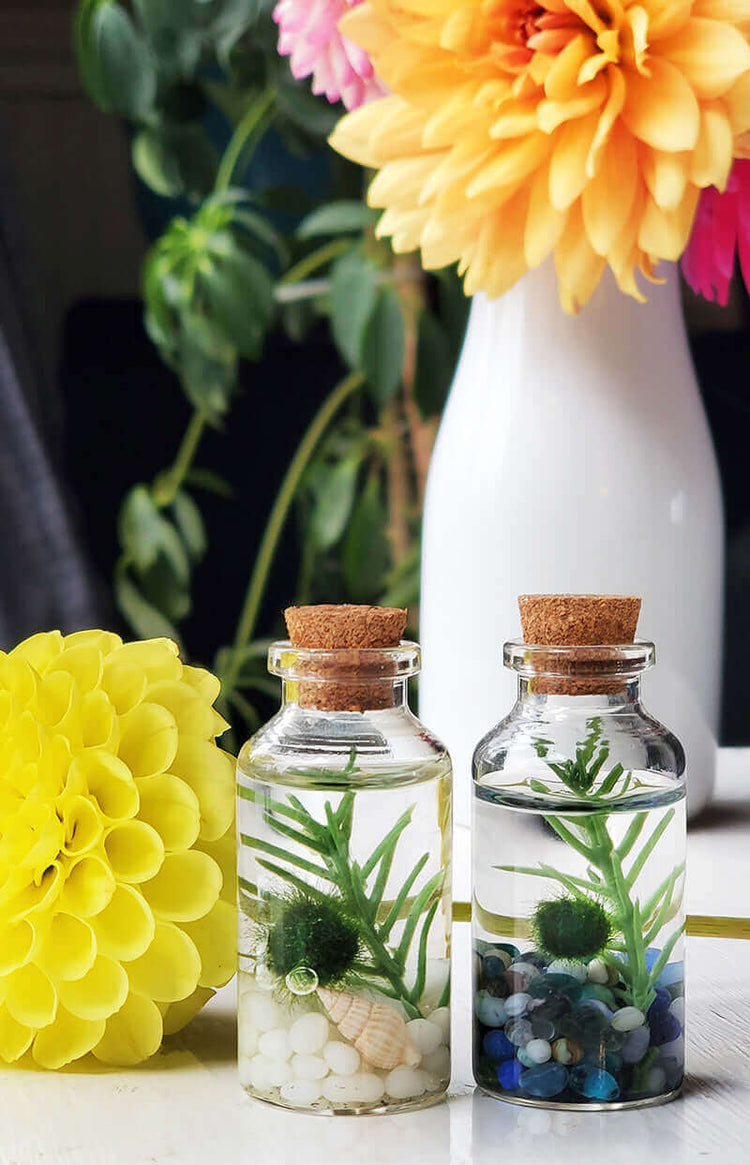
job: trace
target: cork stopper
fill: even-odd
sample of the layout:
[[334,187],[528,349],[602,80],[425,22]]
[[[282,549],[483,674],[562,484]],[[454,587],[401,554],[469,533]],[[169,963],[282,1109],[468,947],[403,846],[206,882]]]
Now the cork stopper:
[[[321,710],[360,711],[382,709],[393,705],[393,671],[387,650],[399,647],[406,623],[407,610],[374,606],[322,604],[288,608],[284,613],[292,648],[311,653],[298,670],[306,677],[299,681],[298,703],[302,706]],[[322,653],[317,659],[311,654],[317,651]]]
[[[558,674],[540,674],[530,681],[531,689],[537,693],[590,694],[614,692],[622,689],[624,681],[604,674],[612,669],[610,653],[596,651],[597,646],[619,646],[633,643],[642,601],[636,596],[550,594],[518,596],[524,641],[529,644],[562,647],[581,647],[580,651],[551,653],[546,661],[550,671]],[[536,658],[541,672],[545,672],[545,657],[543,653]],[[602,670],[601,679],[590,673]]]

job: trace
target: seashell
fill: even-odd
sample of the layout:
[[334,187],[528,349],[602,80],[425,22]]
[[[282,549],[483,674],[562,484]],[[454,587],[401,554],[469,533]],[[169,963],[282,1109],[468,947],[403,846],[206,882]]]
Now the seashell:
[[395,1007],[383,1002],[348,993],[319,988],[317,994],[324,1008],[342,1036],[358,1050],[365,1061],[373,1067],[390,1070],[400,1065],[415,1066],[421,1061],[421,1054],[410,1042],[404,1018]]

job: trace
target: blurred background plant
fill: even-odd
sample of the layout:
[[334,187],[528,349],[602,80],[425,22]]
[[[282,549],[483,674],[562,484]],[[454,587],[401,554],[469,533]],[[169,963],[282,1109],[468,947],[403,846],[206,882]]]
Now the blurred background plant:
[[[294,80],[279,52],[269,0],[135,0],[130,8],[114,0],[82,0],[75,16],[75,40],[80,78],[97,107],[122,119],[130,136],[133,167],[141,180],[167,207],[166,225],[144,260],[142,286],[146,330],[194,410],[184,433],[163,433],[164,448],[177,448],[173,459],[151,482],[135,482],[123,500],[118,527],[121,551],[114,581],[117,604],[135,634],[181,636],[182,625],[192,610],[194,575],[213,546],[201,506],[207,490],[234,504],[227,481],[201,465],[201,446],[208,430],[226,431],[238,389],[240,362],[253,361],[252,393],[281,391],[263,372],[264,343],[272,330],[282,329],[289,341],[298,345],[323,318],[343,367],[341,377],[319,407],[288,465],[278,465],[279,487],[259,544],[251,550],[247,585],[232,644],[218,645],[212,667],[222,677],[224,705],[253,730],[276,686],[265,676],[265,638],[277,628],[262,625],[263,601],[284,527],[294,516],[298,545],[298,571],[292,601],[378,602],[409,607],[413,627],[418,603],[419,527],[429,456],[463,335],[468,305],[453,269],[427,279],[415,259],[394,259],[389,245],[373,237],[374,217],[361,200],[362,173],[329,150],[324,141],[342,111]],[[269,141],[292,160],[295,180],[280,186],[258,155]],[[260,427],[248,435],[246,454],[257,456],[274,438]],[[159,425],[158,400],[143,425]]]

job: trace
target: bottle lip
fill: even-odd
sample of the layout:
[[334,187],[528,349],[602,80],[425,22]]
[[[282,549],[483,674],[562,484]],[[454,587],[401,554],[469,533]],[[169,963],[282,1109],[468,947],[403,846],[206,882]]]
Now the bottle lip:
[[371,682],[405,679],[417,674],[421,668],[421,650],[417,643],[404,640],[397,646],[372,648],[294,648],[289,640],[278,640],[269,645],[267,661],[268,671],[284,680],[303,680],[315,682],[334,682],[351,684],[359,680]]
[[566,679],[573,677],[602,677],[633,678],[652,667],[656,658],[655,645],[648,641],[636,641],[628,644],[582,645],[529,644],[520,640],[512,640],[505,643],[503,649],[503,664],[524,678],[530,678],[541,675]]

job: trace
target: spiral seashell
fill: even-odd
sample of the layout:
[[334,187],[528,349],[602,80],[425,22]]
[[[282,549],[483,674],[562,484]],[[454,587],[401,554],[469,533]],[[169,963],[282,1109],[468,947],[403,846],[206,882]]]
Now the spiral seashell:
[[396,1008],[384,1002],[369,999],[349,993],[319,988],[317,994],[324,1008],[342,1036],[358,1050],[365,1061],[373,1067],[390,1070],[402,1064],[414,1067],[421,1061],[421,1055],[409,1040],[405,1020]]

